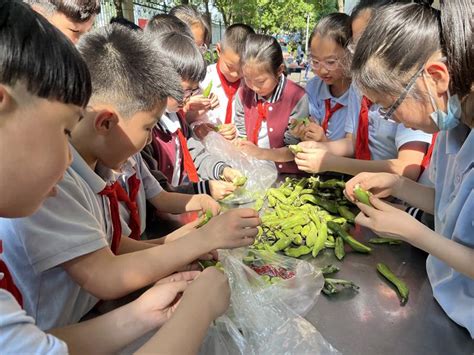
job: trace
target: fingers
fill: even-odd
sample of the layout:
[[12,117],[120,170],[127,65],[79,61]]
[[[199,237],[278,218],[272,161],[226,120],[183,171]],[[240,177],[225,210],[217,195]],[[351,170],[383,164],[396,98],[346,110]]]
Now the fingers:
[[362,212],[360,212],[356,217],[354,221],[356,225],[357,224],[368,228],[370,228],[371,224],[371,219]]
[[184,271],[186,272],[181,272],[173,274],[169,276],[158,281],[156,284],[162,284],[181,281],[191,281],[195,279],[200,273],[200,271]]
[[[382,211],[389,211],[397,208],[389,204],[372,195],[372,196],[369,197],[370,204],[371,203],[375,209]],[[404,210],[404,209],[405,208],[401,209]]]
[[244,218],[257,218],[259,217],[258,212],[251,208],[240,208],[230,211],[231,212],[236,213],[239,217]]
[[367,205],[360,202],[356,202],[357,207],[367,216],[369,217],[373,216],[376,211],[377,211],[376,209],[372,207]]

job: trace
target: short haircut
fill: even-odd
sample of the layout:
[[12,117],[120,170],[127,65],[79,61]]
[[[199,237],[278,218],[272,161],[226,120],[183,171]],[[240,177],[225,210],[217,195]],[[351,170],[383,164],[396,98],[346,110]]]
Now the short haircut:
[[265,65],[270,73],[277,74],[279,69],[284,62],[283,57],[282,50],[276,39],[272,36],[260,34],[250,34],[247,36],[244,53],[241,59],[243,65],[252,62]]
[[353,21],[359,16],[361,12],[368,10],[372,12],[383,6],[385,6],[396,3],[409,3],[412,1],[410,0],[360,0],[354,8],[352,9],[351,14],[351,20]]
[[179,33],[169,32],[157,37],[154,37],[154,41],[157,46],[163,53],[164,58],[172,65],[181,77],[182,80],[197,82],[204,80],[206,73],[206,63],[204,58],[199,49],[196,45],[192,37]]
[[52,15],[55,12],[59,12],[63,14],[70,19],[74,21],[79,23],[88,21],[92,17],[100,13],[101,9],[100,0],[24,0],[31,5],[37,5],[43,8],[45,12],[48,16]]
[[169,14],[174,16],[178,18],[186,24],[190,28],[196,25],[202,26],[204,30],[204,35],[207,43],[210,41],[209,37],[210,31],[208,23],[203,16],[197,9],[194,5],[178,5],[170,10]]
[[160,58],[160,53],[149,37],[142,32],[132,31],[125,27],[116,24],[112,24],[95,30],[83,36],[78,43],[78,48],[85,60],[91,73],[93,91],[91,101],[93,103],[104,103],[114,105],[123,116],[130,117],[140,111],[151,111],[166,98],[171,97],[179,101],[183,98],[180,78],[172,66]]
[[190,29],[185,23],[175,16],[167,14],[158,14],[153,17],[147,24],[144,31],[154,35],[161,35],[165,33],[174,32],[187,35],[193,39],[193,35]]
[[0,83],[11,87],[18,83],[25,85],[28,92],[41,98],[53,100],[82,107],[87,106],[91,93],[91,78],[86,64],[77,50],[67,39],[42,16],[36,13],[28,6],[17,0],[10,0],[0,2]]
[[347,14],[341,13],[332,13],[322,18],[315,27],[312,32],[310,36],[309,43],[311,43],[315,35],[319,35],[322,37],[329,37],[334,41],[341,47],[345,49],[347,46],[352,36],[351,22],[351,18]]
[[234,24],[226,28],[221,44],[221,48],[223,51],[228,48],[235,52],[240,57],[242,57],[245,47],[245,43],[248,35],[252,33],[253,34],[255,33],[252,27],[244,24]]
[[118,24],[128,28],[132,30],[142,31],[142,29],[137,25],[133,22],[121,17],[114,17],[110,19],[110,24]]
[[[426,62],[434,53],[441,50],[441,37],[440,12],[432,7],[418,4],[397,4],[383,7],[375,12],[357,45],[352,62],[352,75],[357,85],[363,90],[370,90],[395,97],[399,96],[412,77]],[[415,88],[409,93],[414,97],[420,99],[422,94]]]

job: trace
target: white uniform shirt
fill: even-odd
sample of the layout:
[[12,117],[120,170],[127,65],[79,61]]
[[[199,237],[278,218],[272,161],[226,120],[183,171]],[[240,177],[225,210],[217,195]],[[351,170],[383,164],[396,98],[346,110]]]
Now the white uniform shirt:
[[[49,329],[78,322],[99,300],[81,288],[61,266],[61,264],[110,245],[113,231],[108,198],[97,194],[106,186],[106,182],[94,172],[72,146],[73,162],[66,172],[63,179],[57,186],[58,191],[57,196],[47,199],[36,213],[29,217],[13,219],[0,219],[0,236],[4,245],[4,258],[23,297],[24,307],[27,313],[36,319],[37,325],[42,329]],[[131,233],[127,225],[122,222],[122,234],[127,236]]]

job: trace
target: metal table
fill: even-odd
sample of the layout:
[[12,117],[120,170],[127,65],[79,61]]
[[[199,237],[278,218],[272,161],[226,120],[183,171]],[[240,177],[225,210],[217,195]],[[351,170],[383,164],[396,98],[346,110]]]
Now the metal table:
[[[327,249],[315,259],[310,257],[306,260],[321,268],[329,264],[337,265],[342,269],[333,277],[351,280],[361,287],[358,293],[347,290],[339,294],[328,297],[321,295],[315,306],[306,317],[331,344],[344,354],[385,354],[400,354],[407,355],[416,354],[445,355],[467,354],[474,355],[474,342],[467,331],[449,319],[433,297],[431,287],[427,278],[425,263],[427,254],[406,243],[399,245],[373,245],[373,251],[370,255],[355,253],[346,246],[346,255],[343,262],[339,262],[335,257],[332,249]],[[376,265],[379,261],[388,265],[394,273],[406,282],[410,290],[409,299],[405,306],[401,306],[396,291],[376,272]],[[370,230],[357,226],[350,233],[359,240],[365,242],[375,236]],[[180,225],[180,216],[173,216],[165,225],[176,227]]]

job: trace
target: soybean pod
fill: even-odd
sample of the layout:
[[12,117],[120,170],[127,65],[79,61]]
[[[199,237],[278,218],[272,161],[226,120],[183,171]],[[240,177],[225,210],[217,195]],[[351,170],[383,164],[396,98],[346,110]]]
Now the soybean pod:
[[407,286],[403,281],[396,277],[394,273],[392,272],[388,266],[382,263],[378,263],[377,266],[377,271],[395,286],[397,289],[401,299],[401,305],[405,305],[408,300],[409,290]]
[[362,253],[370,253],[373,249],[369,247],[360,242],[355,239],[350,235],[338,224],[331,221],[330,221],[328,222],[327,223],[328,227],[336,234],[342,238],[354,251]]

